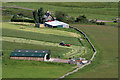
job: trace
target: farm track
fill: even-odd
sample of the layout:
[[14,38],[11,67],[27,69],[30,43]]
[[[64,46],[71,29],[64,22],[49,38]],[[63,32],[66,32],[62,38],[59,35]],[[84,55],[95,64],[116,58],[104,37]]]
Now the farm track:
[[65,78],[67,76],[76,72],[80,69],[81,69],[86,66],[90,64],[91,64],[91,63],[95,56],[97,52],[93,45],[84,32],[83,32],[76,28],[72,27],[69,27],[75,29],[76,30],[82,34],[84,35],[84,36],[87,40],[91,46],[94,52],[91,58],[88,62],[88,63],[81,66],[80,66],[74,70],[70,72],[67,73],[61,77],[55,80],[59,80]]
[[[84,47],[72,45],[71,47],[63,46],[59,45],[59,43],[53,43],[41,41],[33,40],[21,38],[9,37],[2,37],[2,39],[0,40],[4,41],[13,42],[20,43],[24,43],[37,45],[41,45],[50,46],[54,46],[58,47],[67,48],[71,49],[71,51],[65,54],[63,54],[66,58],[74,56],[83,54],[83,51],[87,49]],[[82,52],[79,52],[80,51]],[[87,52],[87,51],[86,50],[86,52]]]

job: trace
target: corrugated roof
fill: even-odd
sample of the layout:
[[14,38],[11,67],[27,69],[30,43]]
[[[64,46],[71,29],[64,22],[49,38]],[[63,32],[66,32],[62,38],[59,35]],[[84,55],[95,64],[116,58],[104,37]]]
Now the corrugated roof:
[[56,21],[49,22],[45,22],[45,23],[53,26],[64,25],[70,25],[68,24],[60,21],[54,20]]
[[49,53],[51,51],[49,50],[37,50],[25,49],[15,49],[14,53],[15,52],[27,52],[40,53]]
[[43,57],[47,54],[45,53],[39,53],[27,52],[12,52],[10,56],[13,57]]
[[54,26],[63,25],[55,21],[51,21],[53,22],[44,22],[47,24]]

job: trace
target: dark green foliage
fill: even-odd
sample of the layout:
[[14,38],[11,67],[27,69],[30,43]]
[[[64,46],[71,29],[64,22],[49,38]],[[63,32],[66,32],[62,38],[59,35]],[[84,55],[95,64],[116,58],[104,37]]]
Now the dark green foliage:
[[15,19],[18,18],[18,17],[19,16],[15,15],[11,18]]
[[64,12],[60,11],[56,11],[55,14],[57,20],[61,21],[66,22],[66,18],[68,15]]
[[33,16],[35,23],[43,23],[43,17],[45,13],[44,12],[43,8],[40,8],[40,9],[33,11]]
[[94,20],[92,20],[88,22],[92,23],[96,23],[96,21]]
[[27,22],[34,23],[34,20],[27,19],[17,18],[13,18],[12,17],[11,22]]
[[75,22],[74,17],[68,16],[66,20],[67,23],[71,23]]
[[33,12],[33,16],[35,23],[38,23],[37,12],[37,10],[36,10],[34,11]]
[[88,21],[85,15],[81,15],[83,16],[80,16],[76,18],[76,22],[78,22],[87,23]]
[[23,15],[24,17],[24,15],[21,11],[18,15],[22,17]]
[[41,9],[38,9],[38,13],[39,23],[43,23],[43,19],[44,13],[43,8],[39,8]]
[[97,25],[105,25],[105,23],[103,22],[96,22]]

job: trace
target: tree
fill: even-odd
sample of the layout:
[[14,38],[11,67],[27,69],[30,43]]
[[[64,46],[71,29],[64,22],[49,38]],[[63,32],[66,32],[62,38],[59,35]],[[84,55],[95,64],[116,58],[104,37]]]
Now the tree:
[[55,13],[56,19],[62,21],[66,22],[66,20],[67,14],[64,12],[60,11],[56,11]]
[[18,18],[17,15],[13,15],[12,19],[13,18],[14,19]]
[[88,21],[85,15],[77,17],[76,22],[80,22],[84,23],[88,22]]
[[23,13],[19,13],[18,15],[22,17],[23,15],[24,17]]
[[36,10],[34,11],[33,12],[33,16],[35,23],[38,23],[37,14],[37,10]]
[[40,8],[40,9],[33,11],[33,16],[35,23],[43,23],[43,19],[44,13],[43,8]]
[[43,23],[43,19],[44,13],[43,8],[39,8],[41,9],[38,9],[38,15],[39,23]]

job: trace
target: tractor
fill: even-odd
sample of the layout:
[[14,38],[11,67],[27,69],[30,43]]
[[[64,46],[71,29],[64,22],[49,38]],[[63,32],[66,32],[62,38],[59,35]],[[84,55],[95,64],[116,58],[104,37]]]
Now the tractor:
[[66,44],[63,42],[62,41],[59,45],[63,46],[67,46],[70,47],[72,45],[70,44]]

